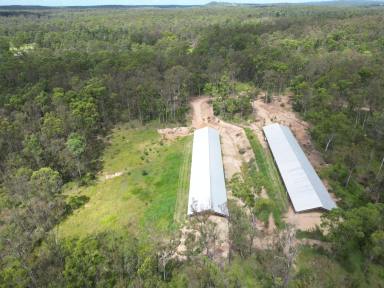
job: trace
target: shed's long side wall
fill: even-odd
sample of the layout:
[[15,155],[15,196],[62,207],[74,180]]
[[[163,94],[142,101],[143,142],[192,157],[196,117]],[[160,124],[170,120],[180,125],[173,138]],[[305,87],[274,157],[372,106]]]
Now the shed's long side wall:
[[222,157],[219,133],[215,130],[209,128],[209,137],[210,161],[211,188],[212,210],[219,214],[228,215],[227,203],[227,199],[224,174]]

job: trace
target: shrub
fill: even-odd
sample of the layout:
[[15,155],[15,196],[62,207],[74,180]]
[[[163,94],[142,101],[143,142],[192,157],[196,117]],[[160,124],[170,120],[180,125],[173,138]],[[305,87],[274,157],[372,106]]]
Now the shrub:
[[142,173],[143,176],[147,176],[148,174],[149,173],[145,170],[143,170]]

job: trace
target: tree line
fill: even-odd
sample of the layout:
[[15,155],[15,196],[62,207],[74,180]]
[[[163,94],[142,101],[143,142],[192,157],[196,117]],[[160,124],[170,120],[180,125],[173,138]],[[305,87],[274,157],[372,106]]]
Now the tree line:
[[[367,284],[367,275],[383,264],[383,224],[384,178],[384,136],[383,64],[384,44],[382,7],[295,7],[273,6],[260,8],[222,8],[106,10],[51,10],[0,16],[0,257],[0,283],[34,287],[50,285],[44,269],[56,259],[51,272],[56,277],[64,270],[61,286],[109,286],[103,280],[113,278],[111,286],[132,276],[130,269],[135,269],[135,285],[144,287],[145,280],[155,275],[154,283],[178,281],[186,283],[188,278],[172,278],[171,268],[165,275],[156,266],[159,259],[137,251],[122,240],[111,240],[111,247],[105,248],[111,236],[98,236],[88,241],[76,240],[62,243],[50,238],[50,231],[76,207],[76,203],[67,203],[62,194],[62,185],[73,180],[85,185],[94,178],[101,166],[100,159],[105,143],[104,138],[114,124],[120,121],[159,122],[184,122],[190,96],[208,93],[214,95],[214,112],[227,119],[246,118],[252,111],[251,102],[260,90],[266,91],[265,101],[269,102],[287,91],[293,93],[293,108],[311,123],[311,136],[329,164],[322,172],[339,199],[339,209],[325,216],[323,227],[330,232],[326,237],[335,250],[332,258],[360,277],[356,283]],[[238,267],[231,265],[227,276],[236,278],[235,282],[226,282],[217,275],[223,270],[211,261],[198,258],[205,265],[193,276],[206,278],[195,285],[211,287],[222,281],[224,286],[236,286]],[[237,250],[248,245],[234,241],[233,252],[251,263],[263,266],[269,257]],[[270,274],[260,285],[286,286],[289,276]],[[303,272],[305,280],[317,286],[318,278]],[[139,253],[141,264],[132,268],[128,264],[138,257],[135,253]],[[103,251],[112,251],[117,259],[108,258]],[[251,237],[253,232],[247,228],[245,219],[241,225]],[[114,274],[114,264],[119,265],[122,274]],[[93,276],[87,281],[87,272]],[[347,238],[350,245],[344,246]]]

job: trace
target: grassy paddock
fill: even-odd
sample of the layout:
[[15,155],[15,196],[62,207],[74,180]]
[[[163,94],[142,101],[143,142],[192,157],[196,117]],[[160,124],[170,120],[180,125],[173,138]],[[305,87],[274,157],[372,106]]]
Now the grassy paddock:
[[[187,137],[171,142],[163,142],[155,129],[144,127],[135,129],[124,127],[116,127],[109,139],[110,144],[103,155],[104,168],[98,182],[90,186],[77,188],[73,188],[65,193],[69,196],[86,196],[90,199],[84,206],[78,209],[63,222],[59,226],[59,234],[63,237],[82,236],[110,230],[119,231],[138,232],[143,228],[154,227],[162,230],[175,228],[174,215],[177,197],[186,197],[177,191],[185,191],[186,179],[189,170],[184,167],[188,161],[188,146],[191,141],[191,137]],[[111,175],[116,173],[122,173],[122,175],[106,180],[104,175]],[[177,204],[178,209],[182,210],[182,204]],[[178,214],[182,214],[179,210]]]
[[264,149],[251,129],[245,127],[245,132],[250,143],[256,158],[257,167],[258,167],[259,180],[266,190],[269,197],[274,203],[273,208],[273,215],[276,223],[280,228],[282,225],[281,215],[287,210],[288,206],[288,199],[286,191],[275,165],[271,154],[269,150]]

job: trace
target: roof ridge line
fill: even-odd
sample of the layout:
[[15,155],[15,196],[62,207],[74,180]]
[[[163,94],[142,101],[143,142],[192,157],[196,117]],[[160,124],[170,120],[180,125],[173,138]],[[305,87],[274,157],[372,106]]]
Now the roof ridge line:
[[[304,151],[304,150],[300,145],[293,133],[289,127],[278,123],[279,127],[285,136],[287,136],[286,131],[288,132],[294,141],[298,146],[300,148],[304,155],[307,159],[309,161],[307,156]],[[307,173],[304,173],[305,177],[311,184],[312,187],[315,192],[316,197],[321,205],[322,206],[324,206],[324,204],[321,198],[319,197],[318,192],[314,187],[313,183],[312,182]],[[302,164],[303,164],[300,159],[299,159],[295,149],[292,149],[291,145],[289,145],[294,155],[301,167],[303,167]],[[311,168],[317,173],[315,169],[310,165]],[[287,128],[285,132],[283,128]]]

